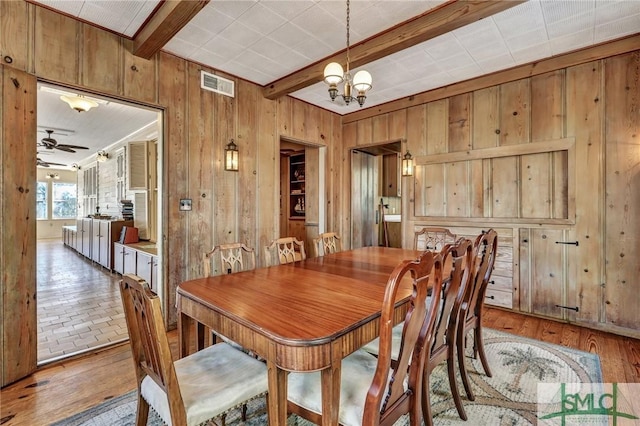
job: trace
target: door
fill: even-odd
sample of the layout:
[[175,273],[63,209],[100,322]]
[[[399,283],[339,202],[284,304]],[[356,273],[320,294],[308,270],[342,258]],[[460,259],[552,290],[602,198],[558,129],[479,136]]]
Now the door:
[[376,201],[378,174],[377,161],[376,156],[363,152],[352,150],[351,155],[352,170],[351,179],[351,246],[353,249],[363,247],[378,245],[378,223],[380,218],[376,216]]
[[3,275],[0,285],[0,387],[6,386],[34,372],[37,365],[36,266],[36,198],[36,151],[34,141],[36,141],[36,77],[18,70],[0,65],[0,122],[12,124],[0,126],[0,206],[1,229],[0,238],[0,265]]

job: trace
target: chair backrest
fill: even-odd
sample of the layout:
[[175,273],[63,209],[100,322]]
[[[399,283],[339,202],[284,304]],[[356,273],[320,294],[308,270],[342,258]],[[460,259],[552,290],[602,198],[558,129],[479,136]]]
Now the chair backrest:
[[[391,274],[387,284],[381,313],[379,347],[378,359],[373,381],[367,393],[363,417],[363,424],[391,425],[400,417],[411,410],[421,417],[420,408],[422,385],[422,369],[428,350],[431,346],[433,329],[442,290],[442,258],[440,254],[426,251],[415,261],[407,260],[398,265]],[[401,282],[412,279],[413,289],[408,311],[405,317],[399,355],[396,363],[392,363],[393,319],[397,293]],[[433,285],[431,303],[427,307],[427,294],[429,285]]]
[[276,263],[273,261],[274,255],[277,255],[277,261],[280,264],[286,264],[306,259],[306,254],[303,242],[298,240],[294,237],[283,237],[275,240],[269,245],[265,247],[265,259],[268,267]]
[[[228,274],[238,272],[255,269],[256,262],[254,249],[248,247],[242,243],[232,243],[228,244],[223,244],[216,246],[210,251],[203,254],[203,266],[204,276],[220,275],[226,273]],[[212,262],[214,266],[212,270]]]
[[444,266],[450,261],[452,267],[450,276],[443,286],[442,300],[434,331],[434,339],[430,356],[438,362],[445,357],[444,353],[452,344],[454,348],[460,309],[464,295],[474,271],[474,246],[472,240],[461,238],[453,244],[447,244],[441,251]]
[[496,230],[490,229],[477,237],[474,243],[474,247],[476,255],[475,263],[476,265],[474,273],[466,292],[463,303],[466,312],[465,321],[477,316],[483,305],[487,286],[491,276],[494,267],[498,243],[498,236]]
[[120,282],[120,288],[135,368],[139,395],[141,382],[148,376],[162,389],[166,392],[173,425],[186,424],[186,414],[183,401],[179,387],[168,340],[164,326],[161,308],[161,302],[158,296],[152,293],[146,281],[135,275],[125,274]]
[[440,227],[425,227],[414,233],[414,250],[430,250],[439,251],[443,249],[446,244],[456,242],[457,236],[449,231],[449,229]]
[[331,253],[335,253],[341,251],[341,244],[340,237],[334,232],[321,233],[317,238],[313,239],[313,243],[314,257],[322,256]]

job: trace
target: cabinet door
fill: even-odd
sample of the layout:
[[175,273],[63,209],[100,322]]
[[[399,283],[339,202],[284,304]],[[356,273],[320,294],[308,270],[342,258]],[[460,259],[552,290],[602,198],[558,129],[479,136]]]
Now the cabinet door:
[[144,252],[140,251],[137,254],[137,275],[145,280],[149,285],[151,289],[155,292],[154,284],[152,279],[153,259],[154,256]]
[[78,237],[81,242],[81,252],[86,258],[91,258],[92,240],[92,220],[87,218],[79,220],[79,223],[82,235]]
[[107,268],[111,270],[111,243],[112,245],[111,236],[111,225],[109,221],[100,221],[99,226],[99,250],[98,263]]
[[124,246],[123,251],[123,275],[128,273],[133,274],[137,274],[137,255],[138,251],[130,247]]
[[124,252],[125,248],[123,244],[118,243],[114,243],[114,251],[113,268],[115,272],[122,274],[124,273]]
[[395,197],[400,197],[400,169],[399,165],[400,159],[399,154],[385,154],[382,159],[383,167],[383,183],[382,188],[384,196]]

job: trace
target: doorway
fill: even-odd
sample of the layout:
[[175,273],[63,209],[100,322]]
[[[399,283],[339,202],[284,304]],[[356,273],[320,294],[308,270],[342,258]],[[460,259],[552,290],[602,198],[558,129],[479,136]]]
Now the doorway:
[[401,140],[381,144],[359,147],[351,150],[351,248],[374,246],[402,247],[401,228],[401,189],[400,166]]
[[[37,199],[37,279],[38,365],[52,362],[128,339],[118,284],[120,275],[114,271],[114,241],[119,239],[122,223],[143,231],[146,242],[161,245],[162,213],[161,207],[162,181],[162,111],[146,106],[108,98],[38,81],[37,89],[37,188],[44,188],[44,196]],[[65,103],[63,97],[77,97],[88,99],[94,104],[90,110],[78,112]],[[152,173],[157,177],[143,188],[132,187],[136,172],[143,169],[146,177]],[[135,205],[134,220],[128,221],[130,214],[122,200],[132,199]],[[147,148],[142,159],[132,147],[141,142]],[[163,263],[161,247],[156,247],[158,271]],[[131,167],[144,160],[144,167]],[[83,222],[93,226],[85,231]],[[73,209],[60,209],[63,204]],[[161,283],[157,281],[156,288],[162,289]],[[163,278],[157,274],[158,281]]]

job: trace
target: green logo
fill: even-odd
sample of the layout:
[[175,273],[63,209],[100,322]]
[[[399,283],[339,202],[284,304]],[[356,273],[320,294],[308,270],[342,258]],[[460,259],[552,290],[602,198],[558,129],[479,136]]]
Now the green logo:
[[618,418],[631,419],[639,419],[635,415],[618,411],[618,399],[623,396],[619,392],[618,383],[613,383],[611,393],[597,392],[593,392],[581,394],[580,392],[574,393],[567,393],[565,383],[560,383],[560,402],[561,410],[540,417],[540,419],[544,419],[561,418],[561,425],[566,426],[567,417],[578,416],[607,416],[611,418],[613,426],[616,426]]

